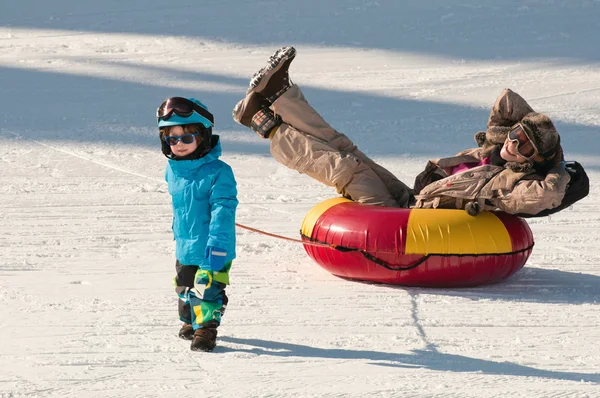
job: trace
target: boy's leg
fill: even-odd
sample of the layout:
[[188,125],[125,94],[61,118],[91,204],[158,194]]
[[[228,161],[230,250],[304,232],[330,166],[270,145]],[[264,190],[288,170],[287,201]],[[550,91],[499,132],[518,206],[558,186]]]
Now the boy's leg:
[[231,266],[231,261],[225,265],[224,271],[216,272],[199,269],[195,278],[195,286],[189,293],[192,312],[192,321],[194,333],[190,348],[194,351],[212,351],[216,344],[217,330],[228,302],[228,299],[225,293],[225,289],[229,281],[229,270]]
[[217,328],[220,324],[221,318],[225,311],[228,301],[225,291],[225,289],[229,282],[229,270],[231,266],[230,261],[221,272],[216,272],[200,269],[196,271],[194,288],[189,291],[189,300],[191,308],[191,316],[194,329],[205,328]]
[[192,319],[188,291],[194,287],[195,275],[199,267],[193,265],[189,266],[183,265],[176,261],[176,275],[174,279],[175,290],[179,298],[178,303],[178,309],[180,320],[185,323],[192,324]]

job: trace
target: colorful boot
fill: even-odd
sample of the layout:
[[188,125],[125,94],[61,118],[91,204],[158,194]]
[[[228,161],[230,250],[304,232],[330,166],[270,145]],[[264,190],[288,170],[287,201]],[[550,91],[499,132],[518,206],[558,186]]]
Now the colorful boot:
[[191,324],[185,323],[184,323],[179,331],[178,336],[180,338],[186,340],[192,340],[194,333],[193,327]]
[[260,94],[272,103],[291,87],[292,83],[290,80],[288,71],[291,63],[296,55],[296,51],[294,47],[288,46],[277,50],[269,59],[266,66],[262,68],[252,77],[246,94],[253,92]]
[[215,328],[200,328],[195,331],[193,337],[191,345],[191,351],[202,351],[209,352],[213,350],[216,345],[217,329]]

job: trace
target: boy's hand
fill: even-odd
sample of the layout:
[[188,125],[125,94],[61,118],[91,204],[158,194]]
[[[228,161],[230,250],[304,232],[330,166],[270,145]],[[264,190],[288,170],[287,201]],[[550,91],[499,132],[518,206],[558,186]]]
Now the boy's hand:
[[207,259],[208,257],[210,267],[212,270],[217,272],[222,270],[225,264],[225,261],[227,254],[226,250],[216,247],[210,246],[206,248]]

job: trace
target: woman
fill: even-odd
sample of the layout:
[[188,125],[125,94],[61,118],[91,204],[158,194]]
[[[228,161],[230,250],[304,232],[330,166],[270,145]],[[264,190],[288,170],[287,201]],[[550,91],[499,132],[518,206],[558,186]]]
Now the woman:
[[283,47],[273,54],[266,65],[253,76],[245,97],[233,109],[233,119],[250,128],[262,137],[271,139],[270,151],[278,162],[333,187],[343,196],[360,203],[397,207],[446,208],[466,209],[473,216],[481,210],[499,209],[511,214],[534,215],[542,211],[559,206],[564,196],[570,177],[561,163],[563,157],[559,134],[548,117],[535,112],[522,97],[508,89],[504,90],[493,106],[488,123],[488,131],[475,134],[480,147],[464,151],[455,156],[430,161],[423,172],[416,179],[413,190],[408,187],[387,170],[374,162],[359,150],[348,137],[332,128],[306,101],[299,87],[289,80],[288,68],[296,55],[294,47]]

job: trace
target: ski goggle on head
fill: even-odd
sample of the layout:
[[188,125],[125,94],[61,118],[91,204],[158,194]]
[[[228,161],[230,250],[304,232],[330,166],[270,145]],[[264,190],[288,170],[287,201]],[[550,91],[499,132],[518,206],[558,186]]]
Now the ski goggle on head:
[[516,123],[511,129],[508,134],[508,139],[513,142],[516,142],[517,146],[517,151],[519,155],[528,160],[532,159],[538,155],[538,150],[533,141],[530,137],[530,134],[521,123]]
[[214,117],[209,111],[192,101],[186,98],[180,97],[171,97],[165,101],[158,107],[156,116],[158,121],[168,121],[174,114],[181,117],[187,118],[191,116],[194,112],[207,119],[214,125]]

